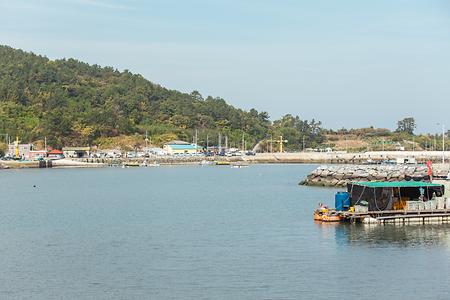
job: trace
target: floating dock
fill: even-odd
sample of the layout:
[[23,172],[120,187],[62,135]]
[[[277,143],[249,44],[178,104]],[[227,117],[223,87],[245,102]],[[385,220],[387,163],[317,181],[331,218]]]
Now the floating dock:
[[338,212],[338,214],[341,218],[341,221],[351,223],[378,224],[398,224],[402,225],[411,224],[437,224],[450,223],[450,209],[433,209],[431,210],[424,210],[416,211],[418,210],[411,211],[407,210],[401,211],[397,210],[385,211],[371,211],[363,213],[359,213],[347,211]]
[[340,222],[374,224],[437,224],[450,223],[450,198],[445,188],[446,182],[437,183],[418,181],[380,182],[372,181],[374,182],[360,182],[348,183],[347,188],[348,192],[337,192],[335,196],[335,209],[330,209],[325,205],[319,204],[320,207],[314,211],[314,220],[325,222]]

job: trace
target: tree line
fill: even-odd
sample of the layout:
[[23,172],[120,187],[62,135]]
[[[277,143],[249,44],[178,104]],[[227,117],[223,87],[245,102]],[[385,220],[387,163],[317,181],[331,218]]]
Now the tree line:
[[259,141],[282,135],[288,140],[286,149],[291,150],[317,146],[325,140],[320,122],[302,120],[297,116],[288,115],[272,122],[267,112],[259,112],[255,109],[245,111],[228,104],[223,98],[210,96],[204,97],[198,92],[185,93],[165,88],[127,70],[120,71],[111,67],[92,65],[72,59],[51,60],[45,57],[6,46],[0,46],[0,134],[8,134],[13,137],[19,136],[23,142],[41,140],[46,137],[49,144],[55,147],[75,145],[95,145],[106,139],[115,137],[148,134],[156,143],[162,143],[170,139],[178,139],[192,141],[196,131],[201,133],[203,144],[206,136],[210,137],[211,144],[218,144],[218,135],[227,136],[230,144],[240,145],[243,135],[249,147]]

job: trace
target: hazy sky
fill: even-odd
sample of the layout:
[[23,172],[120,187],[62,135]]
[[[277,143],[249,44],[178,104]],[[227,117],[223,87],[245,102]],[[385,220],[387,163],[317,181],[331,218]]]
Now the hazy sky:
[[306,119],[317,118],[330,128],[373,126],[395,129],[396,121],[403,117],[414,116],[418,122],[419,131],[439,131],[438,122],[443,122],[450,126],[450,5],[448,0],[379,0],[375,1],[347,0],[152,0],[0,0],[0,43],[45,55],[51,58],[73,57],[83,61],[130,70],[166,87],[187,92],[198,90],[204,95],[219,96],[238,107],[268,111],[273,119],[286,113],[297,114]]

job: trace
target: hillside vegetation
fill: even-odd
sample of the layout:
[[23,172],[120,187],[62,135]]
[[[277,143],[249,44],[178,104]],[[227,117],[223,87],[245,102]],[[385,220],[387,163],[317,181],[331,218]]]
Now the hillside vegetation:
[[107,139],[133,135],[143,137],[146,131],[152,140],[160,143],[169,138],[175,138],[191,141],[196,129],[199,137],[199,143],[206,143],[206,136],[211,144],[217,144],[219,132],[224,136],[228,135],[229,145],[240,146],[243,134],[249,147],[270,136],[276,137],[282,134],[288,139],[288,148],[297,149],[306,136],[307,146],[316,146],[323,141],[322,130],[319,122],[302,120],[295,116],[288,115],[277,121],[271,122],[266,112],[259,112],[254,109],[247,111],[230,106],[224,99],[209,96],[205,98],[196,91],[189,94],[167,89],[127,70],[121,72],[111,67],[92,65],[72,59],[51,60],[46,57],[0,45],[0,134],[18,135],[23,142],[46,139],[50,144],[57,147],[68,145],[94,145],[100,143],[108,144]]
[[244,137],[247,150],[258,144],[261,151],[277,151],[280,145],[276,142],[282,136],[286,141],[284,149],[288,151],[296,151],[308,148],[330,147],[336,150],[358,151],[375,150],[422,150],[442,150],[441,135],[413,134],[416,127],[414,118],[408,117],[398,122],[396,131],[371,127],[356,129],[324,130],[320,121],[312,120],[303,120],[298,116],[288,114],[277,120],[270,120],[269,114],[252,109],[247,111],[231,106],[222,98],[209,96],[204,97],[196,91],[189,94],[165,88],[127,70],[119,71],[111,67],[92,65],[72,59],[51,60],[46,57],[0,45],[0,141],[4,141],[5,133],[14,138],[18,135],[23,142],[35,142],[42,145],[46,136],[49,145],[56,147],[83,145],[97,145],[103,148],[113,147],[130,148],[143,146],[146,132],[151,143],[157,146],[174,139],[192,141],[196,131],[200,145],[217,145],[221,133],[223,146],[227,135],[229,146],[241,148]]

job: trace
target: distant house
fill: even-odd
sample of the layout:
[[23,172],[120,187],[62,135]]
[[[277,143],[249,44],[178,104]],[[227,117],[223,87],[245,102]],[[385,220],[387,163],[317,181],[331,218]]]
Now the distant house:
[[49,153],[45,150],[30,150],[29,155],[29,160],[38,160],[43,159],[47,157],[47,153]]
[[199,152],[199,150],[201,150],[198,146],[198,145],[182,141],[171,141],[163,146],[163,150],[169,154],[169,155],[186,154],[195,154]]
[[20,159],[30,160],[30,152],[33,148],[33,144],[24,144],[11,143],[8,147],[8,156],[15,158],[22,158]]
[[54,149],[49,152],[48,153],[48,158],[55,159],[59,159],[64,158],[64,156],[63,151],[55,149]]
[[91,152],[91,147],[64,147],[62,150],[65,157],[72,158],[87,158],[90,156]]
[[160,155],[158,156],[166,155],[167,153],[163,148],[149,147],[148,148],[144,148],[143,150],[145,154],[154,155]]

